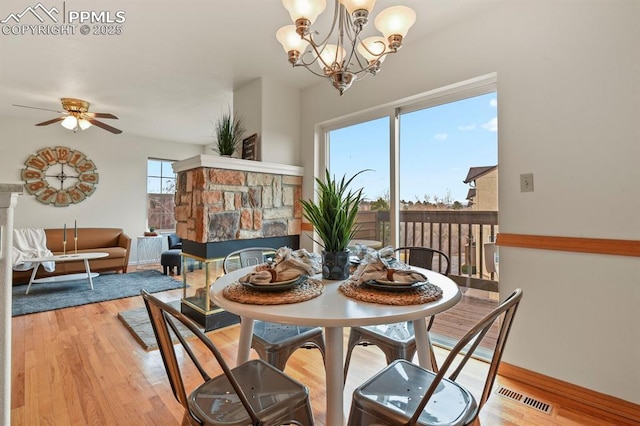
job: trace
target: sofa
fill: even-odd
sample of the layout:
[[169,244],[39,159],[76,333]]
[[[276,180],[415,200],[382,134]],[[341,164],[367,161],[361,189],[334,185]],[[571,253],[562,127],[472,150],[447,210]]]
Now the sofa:
[[[77,228],[77,253],[96,252],[108,253],[107,257],[89,260],[91,272],[116,272],[127,273],[131,244],[131,239],[121,228]],[[85,272],[84,261],[74,261],[56,262],[54,271],[48,273],[41,266],[38,270],[36,278],[40,278],[65,274]],[[54,255],[63,254],[63,229],[45,229],[46,241],[47,248],[52,251]],[[28,283],[33,269],[23,271],[13,271],[13,285]],[[66,235],[66,254],[74,253],[74,228],[67,228]]]

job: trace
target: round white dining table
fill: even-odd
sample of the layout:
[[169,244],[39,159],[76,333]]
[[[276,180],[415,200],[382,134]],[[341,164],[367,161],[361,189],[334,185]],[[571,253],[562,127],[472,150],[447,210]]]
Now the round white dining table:
[[241,329],[236,363],[241,364],[249,359],[254,320],[306,326],[324,326],[326,351],[325,357],[326,391],[326,426],[343,426],[345,419],[343,396],[344,383],[343,366],[344,339],[343,328],[348,327],[392,323],[404,321],[413,321],[415,330],[418,359],[421,366],[430,368],[429,339],[425,318],[440,313],[454,306],[461,298],[461,294],[455,282],[443,275],[429,270],[414,268],[427,276],[429,282],[440,287],[444,296],[438,300],[423,304],[398,306],[364,302],[347,297],[337,289],[342,282],[323,280],[325,288],[321,295],[310,300],[298,303],[274,305],[262,305],[239,303],[226,299],[223,295],[223,289],[251,271],[253,266],[234,271],[219,278],[211,287],[210,294],[212,302],[224,309],[241,317]]

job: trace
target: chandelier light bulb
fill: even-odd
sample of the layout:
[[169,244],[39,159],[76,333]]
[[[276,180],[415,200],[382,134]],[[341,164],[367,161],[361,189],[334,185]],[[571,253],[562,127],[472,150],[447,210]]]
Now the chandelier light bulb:
[[308,41],[303,39],[296,31],[296,25],[288,25],[280,28],[276,33],[276,38],[281,44],[283,48],[289,55],[290,61],[293,55],[297,59],[300,53],[304,51],[308,45]]
[[340,68],[342,67],[342,63],[345,57],[345,52],[344,48],[338,46],[333,44],[327,44],[324,48],[320,53],[320,59],[318,62],[319,66],[324,70],[331,69],[329,70]]
[[392,6],[380,12],[375,19],[375,27],[383,34],[386,39],[395,36],[405,37],[409,29],[415,22],[416,18],[416,14],[411,8],[404,6]]
[[282,0],[282,4],[289,13],[293,22],[302,19],[308,20],[310,25],[317,19],[318,15],[324,11],[326,7],[326,0]]
[[358,10],[365,10],[370,14],[373,9],[377,0],[339,0],[346,8],[349,14],[353,15],[354,12]]
[[78,121],[76,117],[72,115],[70,115],[64,119],[61,123],[62,126],[69,130],[73,130],[77,128],[78,124]]
[[378,36],[370,37],[365,39],[358,45],[357,49],[360,54],[370,63],[379,61],[381,64],[385,59],[387,55],[381,56],[387,49],[387,41],[384,37]]

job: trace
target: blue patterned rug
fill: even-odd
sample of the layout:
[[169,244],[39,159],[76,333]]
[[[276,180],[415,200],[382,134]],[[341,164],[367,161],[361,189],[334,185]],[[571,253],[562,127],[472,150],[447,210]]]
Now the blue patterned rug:
[[182,282],[165,275],[155,270],[150,270],[124,274],[116,273],[103,274],[93,279],[94,290],[91,290],[87,279],[62,282],[33,284],[28,295],[24,295],[28,285],[13,286],[12,316],[17,316],[116,299],[140,295],[141,289],[145,289],[151,293],[180,288],[183,286]]

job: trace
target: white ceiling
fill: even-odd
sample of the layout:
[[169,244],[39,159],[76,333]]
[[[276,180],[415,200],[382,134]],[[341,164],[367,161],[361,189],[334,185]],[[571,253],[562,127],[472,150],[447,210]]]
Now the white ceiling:
[[[35,124],[56,117],[57,113],[11,106],[17,104],[59,110],[61,97],[73,97],[90,101],[92,112],[110,112],[120,119],[103,121],[123,130],[124,134],[205,145],[211,143],[211,123],[232,101],[231,91],[260,76],[275,79],[299,88],[318,83],[320,79],[302,68],[292,69],[274,34],[279,27],[290,24],[290,18],[279,0],[203,0],[171,1],[117,0],[84,2],[79,0],[41,0],[43,6],[67,11],[80,10],[108,11],[113,16],[119,10],[126,12],[121,35],[81,35],[78,24],[74,35],[0,35],[0,116],[26,120]],[[416,10],[417,20],[404,41],[408,44],[482,11],[503,0],[378,0],[373,15],[390,5],[403,4]],[[0,20],[38,4],[38,0],[3,0],[0,6]],[[332,2],[328,1],[328,8],[314,26],[318,32],[328,31],[328,19],[333,12]],[[33,16],[24,15],[19,24],[39,24]],[[86,131],[103,131],[95,127]],[[368,30],[375,31],[371,21]]]

